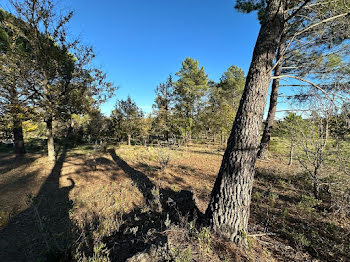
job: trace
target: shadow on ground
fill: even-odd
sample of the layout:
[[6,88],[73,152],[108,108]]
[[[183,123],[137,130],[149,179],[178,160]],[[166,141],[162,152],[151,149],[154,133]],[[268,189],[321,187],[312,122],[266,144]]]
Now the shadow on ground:
[[[28,196],[28,208],[12,218],[9,222],[0,232],[0,262],[27,261],[73,261],[71,249],[76,247],[79,240],[79,235],[83,232],[70,219],[69,213],[73,206],[68,194],[75,186],[75,182],[70,176],[84,176],[85,171],[93,170],[108,171],[111,175],[110,179],[115,180],[117,176],[116,169],[121,169],[143,195],[147,204],[143,207],[138,207],[129,213],[123,215],[121,224],[117,231],[104,238],[103,242],[110,251],[110,261],[123,261],[142,251],[146,251],[155,246],[161,248],[166,247],[167,237],[163,232],[166,228],[165,221],[169,220],[173,224],[192,220],[201,215],[194,202],[193,195],[190,191],[184,190],[177,192],[167,188],[159,188],[143,173],[133,168],[116,154],[113,149],[108,152],[113,160],[102,157],[97,158],[93,160],[89,159],[83,162],[83,166],[74,173],[67,174],[62,178],[62,168],[66,158],[67,148],[60,148],[61,153],[49,175],[41,187],[37,196]],[[90,258],[93,254],[93,243],[86,243],[84,253]],[[60,187],[60,178],[67,179],[69,186]],[[31,159],[27,159],[23,164],[30,163]],[[75,165],[67,161],[67,165]]]
[[112,235],[105,239],[107,245],[111,250],[111,257],[112,261],[124,261],[139,252],[144,251],[152,247],[165,248],[167,237],[162,233],[166,228],[165,221],[170,219],[172,223],[179,223],[184,220],[191,221],[201,215],[195,204],[192,193],[186,190],[182,190],[178,192],[165,188],[159,188],[143,173],[131,167],[122,159],[116,155],[115,150],[110,150],[109,152],[115,162],[130,178],[146,199],[148,209],[137,208],[130,213],[123,216],[123,220],[125,221],[118,231],[113,233]]
[[32,155],[29,156],[27,155],[20,157],[16,157],[16,155],[14,154],[10,154],[3,155],[5,154],[0,154],[0,174],[2,174],[11,170],[22,166],[27,165],[31,163],[37,159],[38,158]]
[[64,148],[61,154],[47,179],[41,187],[37,196],[33,197],[29,196],[28,199],[29,207],[25,210],[13,218],[0,233],[0,261],[47,261],[70,260],[68,251],[72,240],[72,225],[68,215],[72,205],[68,195],[73,188],[75,184],[71,178],[67,178],[72,185],[60,188],[59,181],[63,164],[66,156],[66,151]]

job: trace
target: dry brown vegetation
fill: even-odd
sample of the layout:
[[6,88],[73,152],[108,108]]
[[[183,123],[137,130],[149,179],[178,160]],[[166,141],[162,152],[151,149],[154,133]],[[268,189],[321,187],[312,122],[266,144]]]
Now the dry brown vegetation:
[[324,202],[317,201],[311,197],[310,183],[300,167],[296,165],[289,167],[286,159],[275,155],[268,161],[258,161],[255,186],[252,197],[250,232],[248,236],[248,245],[245,249],[239,248],[215,235],[206,227],[200,227],[198,222],[208,203],[211,189],[216,177],[222,156],[222,150],[214,147],[193,146],[173,149],[141,146],[110,148],[105,152],[97,152],[88,146],[66,150],[62,147],[57,164],[51,165],[44,156],[32,154],[20,160],[9,154],[0,155],[0,261],[68,261],[72,260],[85,261],[154,261],[336,261],[350,261],[350,231],[349,214],[332,210],[324,191]]

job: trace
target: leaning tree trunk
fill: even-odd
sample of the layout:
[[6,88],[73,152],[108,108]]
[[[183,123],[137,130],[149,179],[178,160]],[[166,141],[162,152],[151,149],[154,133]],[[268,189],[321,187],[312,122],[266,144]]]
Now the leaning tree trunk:
[[238,244],[245,244],[248,224],[249,212],[257,152],[264,111],[273,64],[281,35],[283,30],[283,0],[272,0],[266,9],[266,17],[261,27],[254,51],[249,71],[246,80],[244,91],[228,142],[227,146],[218,175],[211,194],[211,198],[206,212],[206,216],[212,229],[225,237]]
[[47,135],[48,141],[47,139],[48,153],[48,157],[49,161],[54,161],[56,160],[54,142],[53,125],[53,119],[51,115],[47,120],[46,118]]
[[[273,80],[270,99],[268,114],[265,125],[258,152],[258,158],[264,158],[266,155],[270,141],[271,137],[271,133],[272,131],[275,118],[277,103],[280,80],[281,79],[277,78]],[[282,36],[280,45],[278,49],[276,60],[279,61],[275,68],[274,72],[274,76],[280,76],[282,68],[283,56],[283,50],[285,45],[285,41]]]

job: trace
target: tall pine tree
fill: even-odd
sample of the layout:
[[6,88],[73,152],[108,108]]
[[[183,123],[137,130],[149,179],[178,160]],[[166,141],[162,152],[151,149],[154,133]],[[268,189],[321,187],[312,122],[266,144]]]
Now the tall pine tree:
[[174,87],[175,103],[175,115],[177,124],[182,134],[186,140],[190,140],[192,136],[192,132],[194,131],[195,123],[199,108],[201,104],[201,99],[204,95],[208,88],[208,77],[205,72],[203,67],[199,67],[198,61],[192,58],[186,58],[182,63],[182,68],[176,74],[179,78],[176,82]]

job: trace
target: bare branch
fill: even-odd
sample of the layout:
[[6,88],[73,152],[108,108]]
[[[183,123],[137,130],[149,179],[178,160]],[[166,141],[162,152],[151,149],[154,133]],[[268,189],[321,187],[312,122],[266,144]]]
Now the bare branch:
[[281,75],[279,76],[275,76],[271,78],[273,79],[290,78],[296,79],[300,81],[305,82],[309,84],[319,90],[323,93],[331,100],[334,100],[332,99],[331,99],[328,93],[329,92],[327,92],[319,86],[308,80],[304,79],[303,78],[291,75]]

